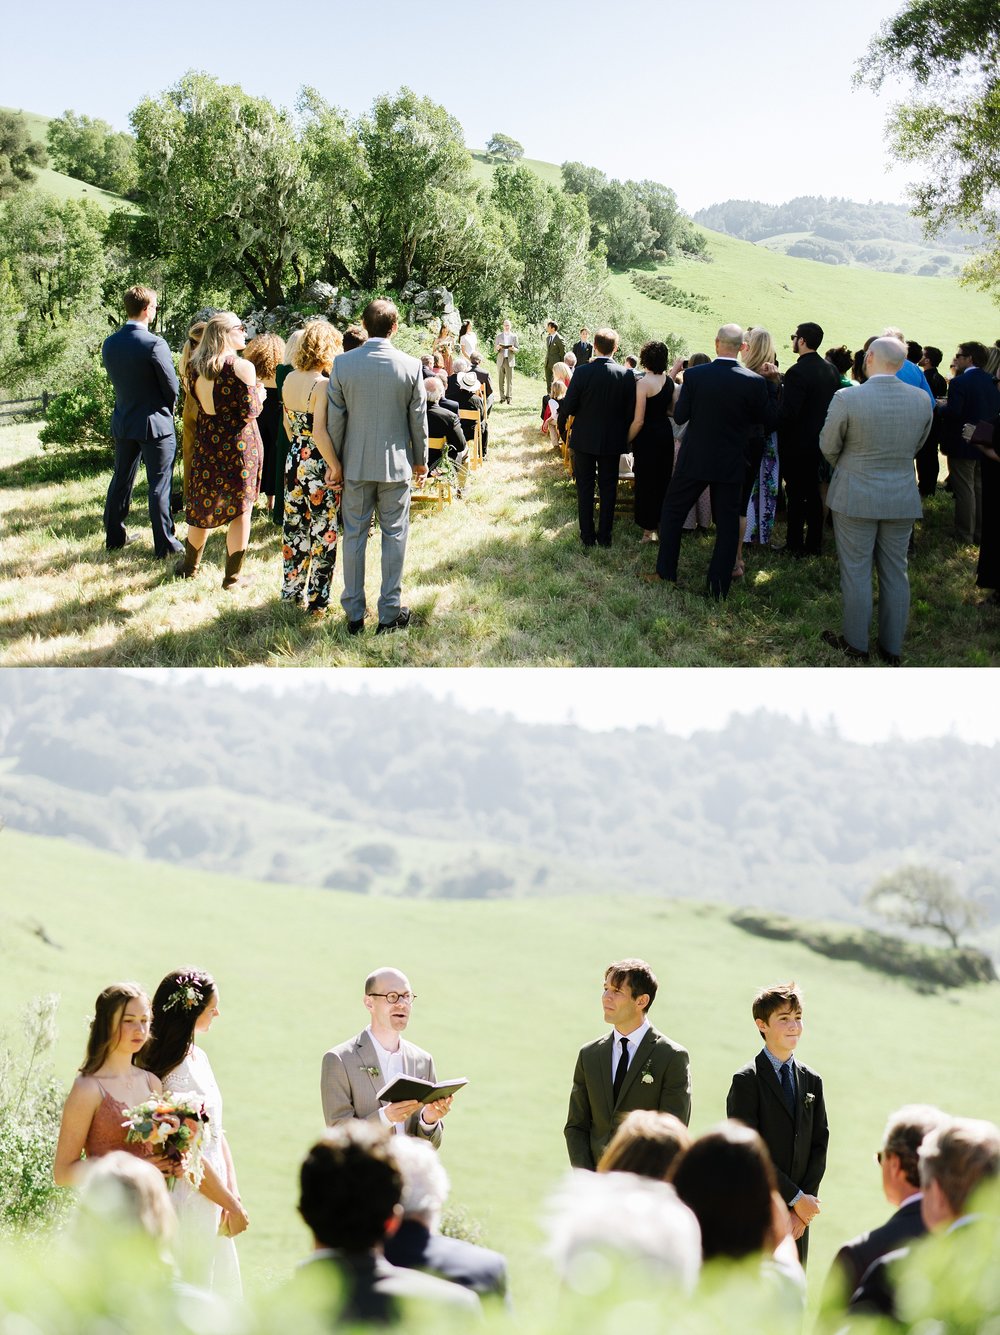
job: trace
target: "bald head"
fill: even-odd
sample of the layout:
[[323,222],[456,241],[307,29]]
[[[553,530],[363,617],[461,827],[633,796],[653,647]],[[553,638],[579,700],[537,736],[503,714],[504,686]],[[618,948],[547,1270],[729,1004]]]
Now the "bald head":
[[744,336],[742,327],[736,324],[729,323],[721,327],[716,335],[716,350],[722,355],[736,356],[743,344]]
[[907,349],[902,341],[893,337],[882,337],[874,340],[869,346],[866,357],[868,364],[867,370],[869,377],[875,375],[895,375],[899,371],[907,357]]

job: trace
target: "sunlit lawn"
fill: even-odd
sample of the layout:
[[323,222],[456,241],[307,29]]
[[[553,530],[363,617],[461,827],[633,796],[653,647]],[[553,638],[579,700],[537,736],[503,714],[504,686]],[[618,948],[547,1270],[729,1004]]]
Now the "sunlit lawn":
[[[404,600],[415,613],[410,630],[390,636],[349,637],[338,605],[318,624],[280,601],[280,534],[261,511],[255,521],[247,564],[250,586],[232,595],[221,590],[224,535],[212,534],[200,579],[176,580],[170,563],[153,562],[144,483],[137,486],[130,523],[141,541],[118,553],[105,551],[101,519],[111,449],[42,450],[32,424],[0,428],[0,519],[3,525],[3,566],[0,581],[0,662],[6,665],[202,666],[258,664],[377,666],[513,666],[840,665],[838,657],[818,640],[822,628],[839,626],[839,586],[831,533],[824,558],[795,562],[770,551],[750,550],[747,577],[724,605],[713,604],[701,593],[712,541],[686,536],[678,590],[648,585],[638,577],[653,568],[654,550],[639,545],[639,532],[625,510],[617,516],[614,548],[583,550],[577,538],[575,492],[556,454],[538,432],[539,383],[518,377],[513,407],[499,406],[493,412],[490,458],[473,476],[464,499],[439,512],[424,510],[413,518],[404,579]],[[911,571],[913,606],[904,660],[910,665],[984,665],[998,662],[999,621],[974,586],[976,553],[951,542],[951,500],[943,490],[928,506]],[[369,546],[368,606],[377,604],[379,555],[377,536]]]

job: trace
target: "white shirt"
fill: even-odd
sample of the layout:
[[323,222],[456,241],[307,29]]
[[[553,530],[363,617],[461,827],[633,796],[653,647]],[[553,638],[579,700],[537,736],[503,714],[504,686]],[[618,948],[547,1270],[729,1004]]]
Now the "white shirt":
[[628,1046],[628,1064],[630,1065],[635,1056],[638,1047],[645,1035],[651,1027],[647,1018],[638,1028],[628,1035],[622,1035],[617,1029],[613,1030],[614,1041],[612,1047],[612,1081],[613,1083],[621,1056],[621,1039],[626,1037]]
[[[394,1053],[382,1046],[375,1037],[369,1025],[367,1032],[371,1038],[383,1078],[383,1087],[399,1076],[405,1074],[401,1042]],[[405,1123],[390,1123],[383,1106],[379,1110],[380,1119],[384,1125],[389,1126],[395,1134],[405,1134]]]

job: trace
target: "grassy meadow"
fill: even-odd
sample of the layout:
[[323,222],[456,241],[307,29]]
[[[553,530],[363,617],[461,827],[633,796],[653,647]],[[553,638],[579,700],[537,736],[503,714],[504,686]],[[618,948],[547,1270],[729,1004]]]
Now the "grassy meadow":
[[[246,568],[251,584],[233,595],[221,590],[224,535],[212,534],[199,580],[175,580],[171,562],[154,562],[141,469],[129,526],[141,540],[123,551],[105,551],[101,516],[110,473],[110,447],[42,450],[33,424],[0,427],[0,522],[4,535],[0,585],[0,665],[9,666],[606,666],[843,666],[843,660],[818,639],[823,628],[840,626],[839,580],[831,532],[824,557],[794,562],[768,549],[748,548],[747,574],[723,605],[708,601],[702,593],[712,540],[687,535],[682,552],[679,588],[648,585],[639,577],[655,567],[655,548],[641,545],[628,509],[618,515],[613,549],[583,549],[578,540],[575,490],[553,448],[537,431],[541,383],[515,375],[515,403],[493,410],[489,461],[472,476],[465,497],[440,513],[425,510],[413,518],[404,577],[404,600],[415,612],[412,627],[402,635],[349,637],[338,605],[318,624],[280,600],[280,534],[262,512],[255,518]],[[943,490],[927,505],[911,570],[912,608],[904,662],[914,666],[981,666],[1000,663],[996,610],[979,606],[975,549],[956,547],[951,537],[953,505]],[[379,577],[378,538],[368,546],[368,607],[375,608]]]
[[730,1075],[757,1047],[748,998],[763,981],[794,976],[806,988],[804,1059],[824,1075],[833,1134],[821,1216],[813,1227],[809,1288],[814,1298],[838,1243],[887,1217],[873,1156],[888,1112],[907,1101],[930,1101],[969,1115],[995,1117],[1000,1097],[1000,1072],[993,1057],[1000,1012],[1000,987],[984,987],[930,996],[856,965],[821,959],[803,947],[746,936],[713,905],[638,900],[612,885],[604,899],[489,902],[395,901],[185,873],[165,865],[130,861],[8,830],[3,833],[6,874],[0,897],[0,1011],[11,1034],[21,1005],[47,991],[62,995],[54,1068],[67,1083],[81,1058],[94,995],[116,977],[133,977],[153,987],[165,971],[189,962],[214,971],[221,989],[223,1015],[204,1042],[226,1098],[226,1125],[253,1225],[239,1244],[247,1285],[257,1293],[276,1284],[308,1246],[294,1207],[297,1160],[322,1127],[318,1087],[320,1054],[362,1027],[361,982],[370,968],[391,961],[408,971],[418,998],[408,1036],[433,1052],[439,1074],[470,1078],[449,1119],[442,1155],[453,1182],[452,1204],[463,1206],[484,1228],[484,1241],[509,1254],[517,1307],[541,1324],[554,1295],[549,1273],[536,1259],[542,1201],[567,1168],[562,1130],[576,1050],[602,1032],[599,983],[608,960],[639,951],[652,962],[662,983],[651,1020],[691,1050],[695,1132],[723,1117]]

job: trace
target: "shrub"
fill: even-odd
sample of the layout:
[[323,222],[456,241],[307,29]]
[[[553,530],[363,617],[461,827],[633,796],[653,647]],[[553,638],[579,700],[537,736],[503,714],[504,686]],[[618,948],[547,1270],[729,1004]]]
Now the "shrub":
[[72,388],[54,396],[49,403],[47,419],[40,433],[42,444],[75,445],[108,441],[111,419],[114,406],[114,391],[103,369],[94,366],[88,370]]

